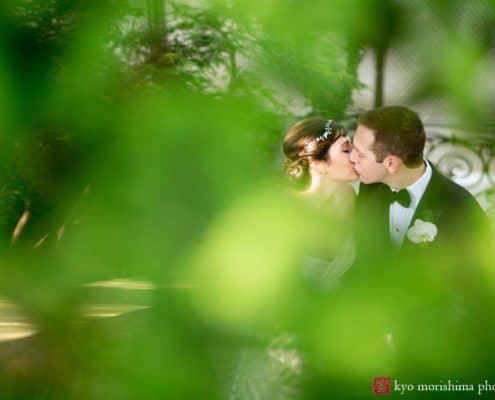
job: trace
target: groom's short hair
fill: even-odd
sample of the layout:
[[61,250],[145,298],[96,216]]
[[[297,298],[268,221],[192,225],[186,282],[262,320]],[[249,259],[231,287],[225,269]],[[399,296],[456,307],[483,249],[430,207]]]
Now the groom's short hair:
[[407,167],[415,167],[419,165],[423,162],[423,154],[426,137],[423,125],[417,113],[405,107],[397,106],[387,106],[378,108],[371,110],[360,116],[358,123],[370,129],[374,132],[375,139],[371,149],[375,154],[377,162],[382,162],[387,155],[394,155],[400,158]]

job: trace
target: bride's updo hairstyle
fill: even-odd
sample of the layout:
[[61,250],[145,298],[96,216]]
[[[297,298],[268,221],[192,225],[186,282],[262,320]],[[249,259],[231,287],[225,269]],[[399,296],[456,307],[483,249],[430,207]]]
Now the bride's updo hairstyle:
[[285,135],[283,143],[283,150],[287,159],[285,162],[285,171],[289,179],[295,184],[298,189],[304,189],[309,185],[310,179],[309,164],[310,160],[317,160],[326,161],[328,157],[328,150],[333,143],[339,138],[348,135],[343,127],[330,120],[320,117],[310,117],[302,120],[293,125]]

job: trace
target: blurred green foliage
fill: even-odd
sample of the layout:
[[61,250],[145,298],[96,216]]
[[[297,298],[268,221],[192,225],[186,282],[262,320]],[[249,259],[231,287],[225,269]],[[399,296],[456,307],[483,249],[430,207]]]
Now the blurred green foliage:
[[[493,372],[493,249],[484,247],[466,268],[448,268],[453,259],[443,253],[419,265],[408,259],[400,267],[378,253],[362,270],[352,270],[343,287],[327,293],[301,280],[299,258],[323,240],[331,251],[338,248],[347,229],[333,214],[323,216],[294,200],[281,180],[280,141],[285,129],[296,119],[315,112],[342,119],[350,114],[353,91],[361,87],[356,74],[363,50],[383,51],[397,44],[416,50],[421,71],[412,99],[447,99],[465,120],[493,120],[493,94],[479,82],[478,71],[492,71],[495,30],[494,2],[364,1],[225,1],[207,2],[151,1],[7,0],[0,5],[0,154],[2,177],[0,201],[2,295],[15,302],[39,329],[35,337],[1,345],[0,397],[18,399],[118,399],[155,398],[178,399],[228,398],[227,377],[237,363],[219,362],[222,354],[233,360],[246,343],[264,346],[272,337],[288,331],[300,338],[306,373],[300,398],[360,398],[370,395],[373,376],[391,376],[408,383],[435,383],[449,378],[475,384]],[[85,283],[117,277],[136,277],[154,282],[158,288],[145,300],[152,308],[97,322],[83,317],[81,310],[94,296]],[[29,219],[13,243],[12,234],[25,212]],[[384,340],[387,332],[394,332],[395,350]],[[373,244],[373,226],[358,226],[367,231]],[[456,305],[467,311],[456,315]]]

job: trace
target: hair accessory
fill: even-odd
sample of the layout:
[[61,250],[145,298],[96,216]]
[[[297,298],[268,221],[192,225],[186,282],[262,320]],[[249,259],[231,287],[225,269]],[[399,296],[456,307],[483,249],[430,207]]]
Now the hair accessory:
[[333,121],[328,119],[325,125],[325,130],[323,134],[310,141],[305,145],[304,149],[305,153],[309,154],[315,151],[317,147],[317,143],[324,141],[330,137],[332,135],[333,131]]
[[304,148],[305,149],[305,153],[311,153],[316,150],[317,144],[314,140],[312,140],[306,144]]
[[303,173],[303,169],[301,165],[297,164],[298,165],[292,165],[288,168],[288,172],[291,177],[291,178],[295,179],[299,178],[302,174]]
[[333,130],[333,122],[332,120],[328,120],[325,125],[325,129],[324,133],[316,138],[316,141],[319,142],[326,140],[332,134]]

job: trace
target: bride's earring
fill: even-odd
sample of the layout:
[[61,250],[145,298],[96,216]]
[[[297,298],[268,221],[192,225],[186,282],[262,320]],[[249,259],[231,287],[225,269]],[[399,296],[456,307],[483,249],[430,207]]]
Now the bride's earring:
[[321,163],[315,162],[313,165],[313,167],[315,171],[317,174],[326,175],[328,171],[326,167]]
[[317,174],[326,175],[328,171],[322,164],[317,161],[312,161],[311,159],[310,164],[310,171]]

